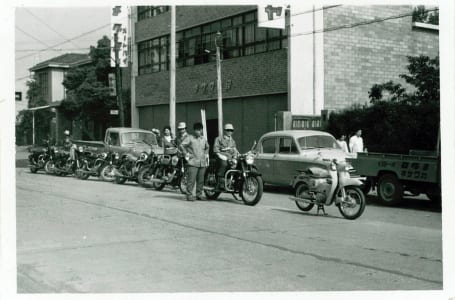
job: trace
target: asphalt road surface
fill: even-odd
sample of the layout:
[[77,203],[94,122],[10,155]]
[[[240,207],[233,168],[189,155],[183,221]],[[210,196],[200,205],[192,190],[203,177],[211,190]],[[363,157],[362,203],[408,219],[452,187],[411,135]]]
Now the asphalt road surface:
[[84,181],[75,178],[50,176],[42,173],[32,174],[25,168],[16,168],[18,293],[139,292],[275,291],[418,290],[442,289],[442,253],[441,212],[423,199],[410,198],[400,207],[385,207],[378,204],[375,197],[370,195],[365,212],[359,219],[352,221],[344,219],[335,207],[327,207],[328,216],[317,216],[314,210],[308,213],[300,212],[293,202],[289,201],[286,189],[268,189],[256,207],[248,207],[226,194],[216,201],[203,201],[187,202],[178,191],[166,190],[160,192],[140,187],[133,183],[122,185],[100,181],[94,177]]

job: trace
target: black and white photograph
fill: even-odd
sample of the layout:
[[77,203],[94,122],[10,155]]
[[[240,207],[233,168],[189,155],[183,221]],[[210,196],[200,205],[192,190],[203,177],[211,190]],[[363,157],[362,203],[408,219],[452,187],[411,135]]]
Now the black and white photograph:
[[449,1],[405,2],[379,1],[299,2],[149,2],[26,2],[11,2],[2,16],[2,35],[10,46],[2,55],[6,65],[2,75],[0,151],[2,294],[8,299],[85,296],[96,299],[229,297],[253,298],[312,297],[340,298],[447,299],[455,297],[454,253],[453,184],[454,153],[455,5]]

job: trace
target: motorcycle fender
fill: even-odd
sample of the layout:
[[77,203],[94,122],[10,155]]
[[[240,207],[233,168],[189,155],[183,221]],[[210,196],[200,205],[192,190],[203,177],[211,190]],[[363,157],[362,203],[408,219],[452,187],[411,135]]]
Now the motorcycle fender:
[[360,186],[364,184],[365,183],[361,180],[366,178],[348,178],[344,180],[343,181],[343,186]]
[[255,170],[250,170],[252,171],[245,171],[245,173],[247,176],[251,176],[258,177],[263,175]]

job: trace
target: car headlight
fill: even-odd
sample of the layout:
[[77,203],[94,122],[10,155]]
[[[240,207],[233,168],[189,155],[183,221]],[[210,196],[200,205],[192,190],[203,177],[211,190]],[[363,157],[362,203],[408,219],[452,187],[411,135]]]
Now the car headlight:
[[245,160],[248,165],[252,165],[254,162],[254,157],[251,155],[247,155],[245,159]]

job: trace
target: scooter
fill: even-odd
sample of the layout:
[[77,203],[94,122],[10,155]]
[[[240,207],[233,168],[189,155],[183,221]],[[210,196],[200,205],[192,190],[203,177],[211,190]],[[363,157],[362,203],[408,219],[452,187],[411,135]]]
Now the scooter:
[[294,201],[299,209],[303,211],[309,211],[317,204],[317,214],[321,211],[327,216],[323,207],[335,204],[344,218],[352,220],[356,219],[362,215],[364,211],[366,203],[365,196],[361,189],[363,182],[366,178],[354,176],[351,177],[349,171],[353,169],[347,162],[339,162],[335,159],[327,163],[327,168],[321,167],[311,167],[305,170],[299,170],[300,173],[294,178],[292,185],[295,190],[295,196],[289,199]]

